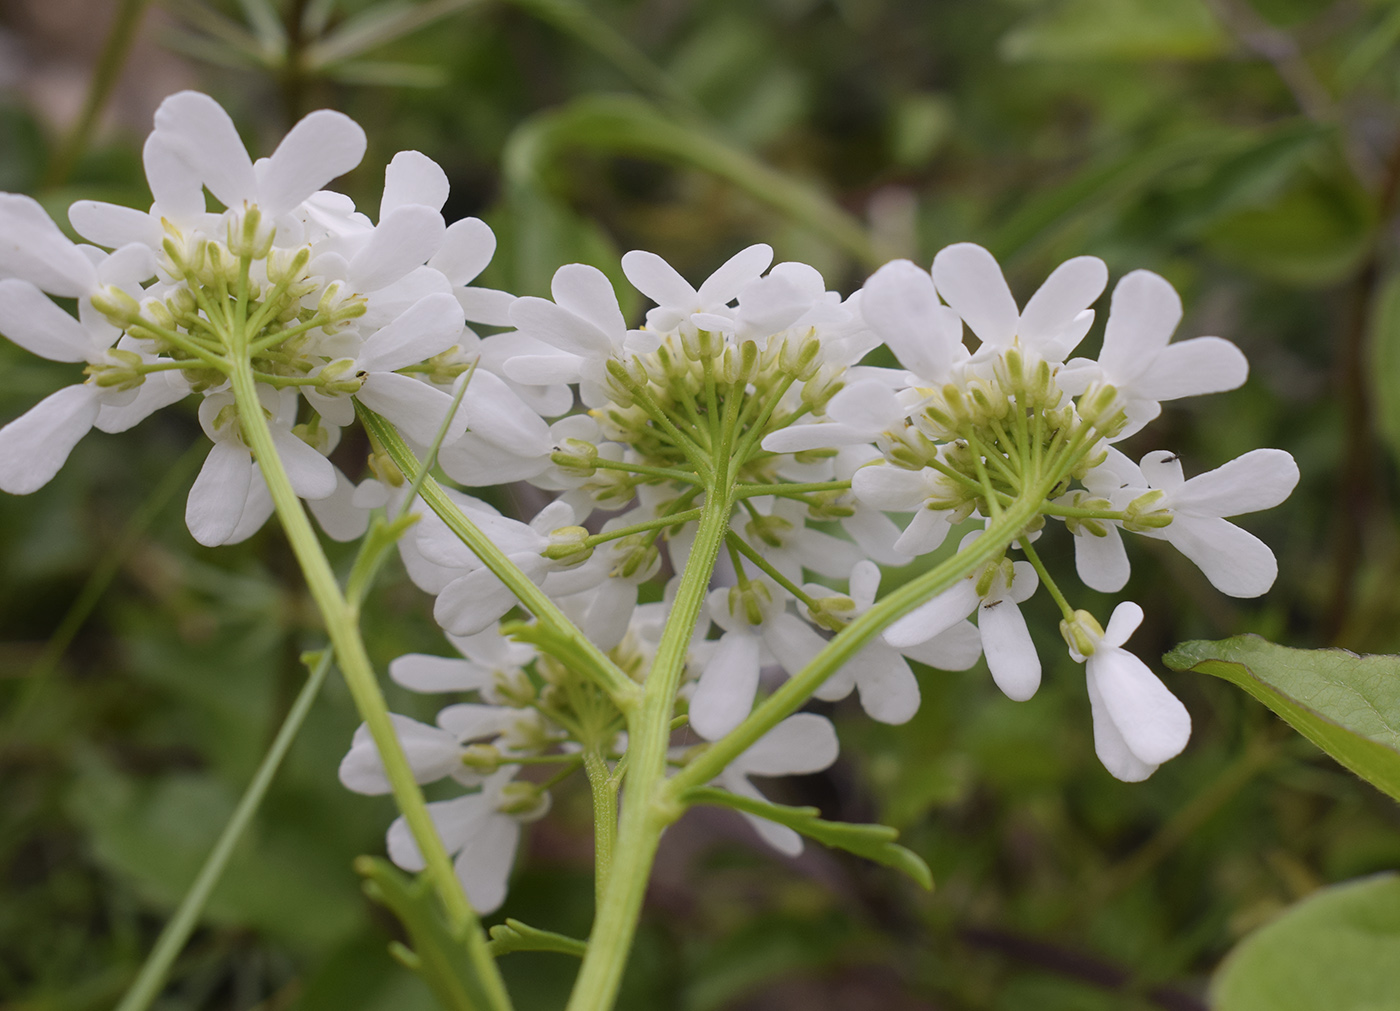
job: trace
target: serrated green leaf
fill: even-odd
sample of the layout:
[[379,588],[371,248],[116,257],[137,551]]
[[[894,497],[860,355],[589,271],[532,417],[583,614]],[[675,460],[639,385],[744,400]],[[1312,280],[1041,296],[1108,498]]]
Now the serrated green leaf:
[[1388,874],[1319,890],[1240,942],[1217,971],[1211,989],[1213,1011],[1397,1011],[1400,1007],[1400,877]]
[[1361,656],[1342,649],[1303,650],[1279,646],[1253,634],[1219,641],[1193,641],[1180,644],[1163,658],[1172,670],[1205,673],[1230,681],[1254,696],[1337,761],[1390,796],[1400,801],[1400,656]]
[[830,847],[839,848],[903,872],[926,889],[933,889],[932,875],[927,865],[917,854],[895,842],[899,831],[886,825],[843,823],[823,820],[817,808],[780,805],[741,796],[713,787],[699,787],[686,791],[684,798],[687,803],[701,803],[727,807],[781,824]]
[[581,958],[587,953],[587,943],[558,933],[537,929],[515,919],[507,918],[505,922],[490,928],[491,940],[488,947],[494,957],[520,951],[545,951],[561,953]]
[[409,934],[412,948],[399,944],[391,945],[391,952],[402,964],[420,974],[446,1011],[479,1011],[493,1006],[488,993],[473,971],[463,941],[453,937],[442,917],[436,898],[426,875],[412,880],[383,859],[364,856],[356,860],[355,869],[365,880],[365,892],[370,898],[392,910]]

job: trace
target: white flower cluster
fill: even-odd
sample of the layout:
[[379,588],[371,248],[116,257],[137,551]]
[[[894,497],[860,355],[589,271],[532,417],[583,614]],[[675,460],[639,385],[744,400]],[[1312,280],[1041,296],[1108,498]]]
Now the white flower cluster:
[[[46,484],[91,427],[118,432],[191,393],[213,447],[188,497],[187,524],[201,544],[233,543],[259,529],[273,502],[243,428],[230,377],[251,373],[282,469],[331,537],[359,537],[374,506],[409,507],[420,519],[398,543],[403,562],[465,659],[401,657],[390,676],[415,691],[477,693],[442,710],[435,727],[396,717],[408,761],[420,783],[451,778],[474,792],[429,805],[474,905],[486,912],[500,904],[522,824],[547,810],[551,785],[577,768],[608,777],[627,748],[623,717],[603,691],[556,659],[501,636],[517,598],[440,518],[410,496],[404,475],[379,452],[358,488],[326,459],[360,404],[389,420],[413,448],[436,446],[442,471],[468,488],[525,481],[553,497],[530,522],[510,518],[459,490],[447,497],[627,675],[644,683],[704,515],[730,516],[674,709],[704,741],[716,742],[744,722],[764,688],[804,669],[839,630],[879,605],[880,565],[903,565],[939,549],[956,526],[976,565],[968,576],[895,620],[815,691],[825,701],[856,693],[867,714],[890,725],[910,720],[921,701],[912,662],[964,670],[984,655],[995,682],[1013,700],[1035,694],[1042,668],[1020,608],[1043,582],[1059,607],[1070,656],[1085,663],[1097,753],[1113,776],[1140,781],[1187,744],[1188,712],[1123,644],[1143,617],[1136,604],[1120,603],[1106,627],[1068,603],[1032,547],[1049,517],[1069,528],[1084,584],[1116,593],[1130,575],[1121,530],[1171,542],[1228,595],[1263,594],[1277,573],[1270,549],[1226,518],[1279,504],[1299,478],[1287,453],[1260,449],[1188,481],[1175,454],[1152,451],[1136,465],[1114,447],[1159,414],[1161,402],[1238,387],[1248,368],[1236,346],[1213,336],[1171,343],[1182,306],[1168,282],[1141,270],[1116,285],[1098,360],[1071,357],[1091,326],[1108,270],[1092,256],[1063,263],[1020,310],[991,254],[969,243],[944,248],[929,271],[896,260],[844,299],[809,265],[773,262],[765,244],[741,250],[696,289],[654,253],[628,252],[622,271],[654,305],[641,328],[629,328],[610,281],[590,265],[560,267],[547,300],[470,286],[494,253],[494,235],[476,218],[445,225],[446,175],[425,155],[403,151],[388,165],[377,224],[324,185],[359,164],[366,138],[349,118],[323,110],[303,119],[269,158],[251,162],[229,118],[211,98],[186,91],[163,102],[143,155],[155,202],[149,213],[85,200],[70,208],[72,227],[95,245],[72,244],[32,199],[0,194],[0,333],[50,360],[86,363],[86,382],[63,389],[0,430],[0,489],[23,495]],[[776,725],[717,778],[730,792],[758,796],[747,776],[817,771],[836,759],[836,735],[826,719],[801,712]],[[389,789],[374,743],[362,728],[340,770],[345,785],[368,794]],[[422,861],[401,820],[389,832],[390,855],[410,869]],[[755,818],[763,837],[786,853],[801,847],[791,829]],[[884,344],[900,368],[860,364]],[[520,775],[534,765],[556,769],[553,779]],[[467,322],[507,329],[482,339]],[[77,299],[76,317],[48,298]],[[206,210],[206,189],[225,209]]]
[[[234,356],[247,355],[281,460],[295,488],[332,537],[351,540],[364,532],[368,513],[353,502],[354,487],[326,458],[353,417],[352,396],[389,418],[416,442],[430,443],[447,416],[453,384],[468,368],[483,344],[464,322],[504,323],[511,296],[468,286],[494,253],[495,238],[480,220],[466,219],[446,228],[440,210],[448,194],[448,178],[434,162],[415,151],[400,152],[387,167],[378,224],[357,211],[349,198],[321,187],[358,165],[367,144],[361,127],[340,113],[319,110],[298,123],[269,158],[251,161],[227,113],[208,96],[185,91],[162,102],[143,154],[154,203],[149,212],[88,200],[71,205],[72,228],[95,245],[71,243],[33,199],[0,194],[0,331],[22,347],[51,360],[86,363],[86,382],[60,390],[0,430],[0,489],[22,495],[46,485],[91,427],[118,433],[192,392],[203,397],[198,417],[214,445],[189,496],[186,517],[193,536],[205,545],[237,542],[255,532],[272,513],[272,500],[240,430],[226,371]],[[76,320],[45,295],[77,299]],[[205,190],[226,208],[208,212]],[[467,420],[452,421],[459,434]]]

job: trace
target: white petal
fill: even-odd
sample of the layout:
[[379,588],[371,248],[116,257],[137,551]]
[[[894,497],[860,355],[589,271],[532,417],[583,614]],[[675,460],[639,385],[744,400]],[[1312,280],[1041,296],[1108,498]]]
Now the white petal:
[[223,544],[234,531],[242,514],[248,493],[253,467],[251,455],[242,444],[231,440],[221,440],[214,444],[189,492],[185,517],[188,528],[197,542],[208,547]]
[[1105,630],[1102,642],[1109,647],[1121,647],[1140,625],[1144,617],[1143,609],[1133,601],[1122,601],[1116,607]]
[[811,713],[799,713],[785,719],[737,757],[731,767],[748,775],[775,776],[808,774],[824,770],[835,762],[839,754],[839,742],[833,725],[826,717]]
[[513,450],[504,448],[473,433],[467,432],[439,451],[438,461],[444,471],[455,480],[469,487],[484,487],[534,478],[550,467],[549,457],[526,457]]
[[[384,189],[379,211],[380,220],[399,207],[410,204],[424,205],[440,212],[450,193],[450,184],[445,172],[434,160],[417,151],[405,150],[397,153],[386,168]],[[461,280],[467,280],[476,275],[472,273]]]
[[437,722],[440,727],[454,736],[456,740],[464,742],[476,739],[499,736],[517,723],[522,718],[522,712],[512,707],[474,703],[459,703],[445,708],[438,713]]
[[689,719],[691,728],[705,740],[717,740],[738,725],[750,713],[757,687],[760,666],[758,637],[740,632],[729,632],[721,638],[702,674],[690,702]]
[[[455,222],[447,228],[441,248],[428,262],[429,266],[442,272],[454,286],[464,285],[476,278],[489,263],[496,249],[497,241],[491,229],[480,218],[468,217]],[[483,318],[482,322],[494,322]]]
[[507,292],[489,288],[468,286],[459,288],[454,292],[468,321],[495,326],[512,326],[510,310],[518,298]]
[[170,221],[187,223],[206,212],[206,202],[200,177],[180,156],[174,144],[159,132],[152,132],[143,146],[143,161],[146,175],[155,203],[155,212]]
[[158,221],[151,214],[133,208],[93,200],[79,200],[70,205],[68,213],[70,222],[77,233],[95,244],[113,249],[136,242],[158,250],[163,240],[163,231]]
[[696,291],[673,267],[657,254],[640,250],[633,250],[623,255],[621,262],[623,272],[635,287],[659,306],[668,307],[689,311],[699,307],[699,299]]
[[997,685],[1013,701],[1025,701],[1035,694],[1041,680],[1041,667],[1036,650],[1023,616],[1014,602],[1008,598],[998,602],[985,604],[978,610],[978,623],[988,666]]
[[1141,472],[1152,488],[1174,490],[1183,485],[1185,480],[1180,459],[1178,455],[1169,451],[1157,450],[1144,455],[1139,464]]
[[857,668],[856,681],[862,707],[871,718],[888,725],[898,725],[908,722],[917,711],[920,703],[920,694],[917,679],[902,656],[883,642],[877,640],[867,646],[847,663]]
[[[608,334],[587,320],[547,300],[533,297],[521,297],[510,308],[511,323],[526,334],[561,350],[588,359],[601,360],[612,353],[612,342]],[[512,370],[508,366],[506,374],[520,381]]]
[[791,674],[795,674],[809,663],[812,659],[826,645],[826,640],[802,619],[790,614],[780,613],[765,624],[763,639],[781,666]]
[[484,915],[496,911],[504,901],[520,835],[520,824],[515,818],[493,811],[483,819],[478,830],[468,838],[454,864],[454,868],[472,906],[478,913]]
[[102,404],[95,426],[103,432],[116,433],[128,430],[159,409],[177,402],[191,393],[189,383],[179,371],[165,371],[149,374],[138,389],[136,397],[128,403],[118,406]]
[[1237,597],[1255,597],[1267,592],[1277,577],[1277,563],[1271,549],[1255,536],[1222,518],[1190,516],[1178,514],[1170,525],[1158,533],[1196,564],[1216,588],[1229,595]]
[[471,431],[495,444],[527,457],[547,456],[553,446],[548,425],[516,395],[504,381],[494,374],[478,369],[472,376],[463,403],[468,427]]
[[1213,470],[1190,479],[1172,493],[1170,501],[1174,510],[1206,516],[1233,516],[1271,508],[1283,502],[1293,490],[1299,479],[1299,470],[1292,456],[1283,450],[1263,448],[1251,451]]
[[1147,667],[1139,658],[1121,648],[1101,647],[1085,661],[1091,678],[1095,681],[1112,722],[1133,754],[1145,764],[1158,765],[1180,753],[1190,738],[1191,720],[1186,708]]
[[12,494],[29,494],[44,486],[56,475],[78,441],[91,429],[99,411],[98,388],[88,384],[78,384],[58,390],[21,416],[0,429],[0,489]]
[[1114,290],[1099,363],[1112,381],[1125,382],[1137,377],[1167,345],[1182,316],[1181,301],[1174,288],[1162,277],[1146,270],[1136,270],[1123,277]]
[[527,386],[552,386],[557,384],[578,382],[582,374],[584,359],[576,355],[562,352],[551,355],[520,355],[505,362],[503,370],[508,379]]
[[1130,575],[1130,563],[1117,526],[1105,520],[1106,536],[1099,537],[1090,532],[1076,533],[1074,539],[1076,570],[1085,585],[1100,592],[1114,593],[1122,589]]
[[234,529],[222,543],[228,545],[240,543],[257,533],[274,513],[274,506],[269,489],[259,467],[255,462],[251,470],[247,497],[244,502],[242,511]]
[[962,579],[958,584],[921,605],[891,624],[882,635],[888,644],[899,649],[925,642],[964,619],[976,609],[980,601],[971,579]]
[[420,654],[408,654],[391,661],[388,668],[390,678],[398,684],[417,692],[432,693],[478,690],[490,686],[493,682],[492,671],[468,660]]
[[35,285],[25,280],[7,278],[0,281],[0,333],[27,351],[53,361],[84,362],[94,349],[94,335],[76,319],[57,305]]
[[337,489],[336,470],[326,457],[291,432],[274,426],[271,431],[272,439],[278,455],[293,489],[299,497],[306,499],[321,499],[330,495]]
[[852,477],[852,490],[860,500],[878,509],[903,512],[918,509],[929,495],[928,483],[923,473],[884,463],[878,463],[860,468]]
[[[423,784],[434,782],[448,775],[460,765],[460,744],[451,733],[398,714],[389,715],[416,782]],[[352,747],[340,764],[338,776],[343,785],[355,792],[370,795],[380,795],[392,792],[378,749],[363,723],[356,733]]]
[[455,580],[447,585],[436,598],[434,609],[435,620],[447,631],[457,635],[471,635],[482,631],[507,613],[516,603],[515,595],[489,570],[481,568]]
[[565,310],[587,321],[607,335],[620,334],[627,329],[612,284],[602,272],[594,267],[582,264],[570,264],[560,267],[555,274],[550,288],[555,302]]
[[[367,376],[356,397],[368,407],[388,419],[411,441],[421,446],[427,446],[433,443],[452,405],[452,397],[443,391],[406,375],[378,372]],[[466,425],[466,413],[459,410],[454,418],[444,442],[450,442],[459,437]]]
[[286,136],[269,159],[257,166],[259,206],[267,215],[276,216],[290,211],[332,180],[354,169],[362,159],[366,149],[366,137],[362,128],[343,113],[324,109],[310,113],[299,121]]
[[843,530],[852,537],[863,553],[872,560],[881,564],[901,566],[912,561],[913,553],[901,551],[896,545],[903,534],[898,526],[882,512],[874,509],[857,507],[853,515],[840,520]]
[[92,263],[77,246],[66,237],[38,202],[28,196],[0,192],[0,274],[27,280],[49,293],[63,297],[79,297],[90,292],[96,285],[96,273]]
[[969,621],[962,620],[925,642],[901,648],[900,652],[908,658],[942,671],[959,671],[971,668],[982,655],[982,637],[978,628]]
[[1064,262],[1052,272],[1026,305],[1020,317],[1019,334],[1028,344],[1043,349],[1047,341],[1053,340],[1073,325],[1077,318],[1102,294],[1108,278],[1107,268],[1101,259],[1090,256],[1080,256]]
[[1161,351],[1150,368],[1134,386],[1134,393],[1157,402],[1230,390],[1240,387],[1248,377],[1248,363],[1242,351],[1232,342],[1216,337],[1201,337],[1171,344]]
[[735,298],[744,287],[764,272],[772,262],[773,250],[768,244],[759,243],[747,247],[734,255],[711,274],[698,290],[698,299],[701,304],[708,306],[726,305]]
[[995,260],[986,249],[971,243],[959,243],[946,248],[937,254],[932,269],[932,276],[938,292],[984,343],[999,346],[1009,345],[1016,334],[1019,314],[1015,301]]
[[307,500],[308,508],[324,532],[335,541],[342,542],[356,540],[367,531],[369,520],[369,510],[356,506],[353,501],[356,488],[338,468],[334,468],[336,487],[332,494],[324,498]]
[[441,215],[433,209],[420,205],[405,205],[386,215],[375,229],[370,240],[350,261],[349,272],[358,292],[373,292],[404,277],[415,268],[423,264],[438,251],[443,239],[445,228]]
[[1126,782],[1139,782],[1148,778],[1159,766],[1146,763],[1133,754],[1109,714],[1093,674],[1089,673],[1087,677],[1087,687],[1090,700],[1096,753],[1105,767],[1114,777]]
[[184,91],[168,97],[162,102],[155,115],[155,129],[218,200],[231,210],[256,198],[257,187],[252,163],[235,126],[225,110],[209,96],[191,91]]
[[951,527],[950,513],[946,510],[930,509],[925,508],[918,510],[904,532],[894,544],[895,550],[911,556],[918,556],[935,550],[942,545]]
[[373,372],[391,372],[422,362],[439,354],[456,344],[462,333],[464,320],[460,306],[451,294],[433,293],[419,300],[393,321],[370,336],[355,359],[361,369]]
[[927,382],[940,386],[948,380],[950,368],[961,350],[961,327],[956,313],[940,302],[931,275],[908,260],[896,260],[879,269],[865,284],[860,304],[862,315],[872,328],[888,345],[905,367]]

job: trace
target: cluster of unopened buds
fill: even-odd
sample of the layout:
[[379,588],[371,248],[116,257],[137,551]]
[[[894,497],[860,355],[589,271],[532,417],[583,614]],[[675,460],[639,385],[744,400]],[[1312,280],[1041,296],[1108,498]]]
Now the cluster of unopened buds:
[[[961,671],[984,657],[996,684],[1013,700],[1033,696],[1042,667],[1020,608],[1043,583],[1059,610],[1069,655],[1085,664],[1097,754],[1115,777],[1140,781],[1187,745],[1188,711],[1124,644],[1144,616],[1136,603],[1120,602],[1105,625],[1068,601],[1033,546],[1050,518],[1072,534],[1079,580],[1096,591],[1118,592],[1130,577],[1122,530],[1170,542],[1226,595],[1261,595],[1277,575],[1271,550],[1227,518],[1281,503],[1299,478],[1288,453],[1259,449],[1189,480],[1174,453],[1152,451],[1135,464],[1114,446],[1157,417],[1162,402],[1239,387],[1248,367],[1235,345],[1211,336],[1171,343],[1182,305],[1164,278],[1138,270],[1116,284],[1098,360],[1074,357],[1109,275],[1093,256],[1062,263],[1021,310],[991,254],[972,244],[946,247],[927,270],[905,260],[888,263],[846,299],[803,263],[774,264],[765,244],[741,250],[696,289],[654,253],[628,252],[620,266],[654,308],[632,329],[604,273],[579,263],[559,268],[548,300],[469,286],[493,255],[494,235],[476,218],[444,225],[447,177],[426,155],[404,151],[390,162],[376,224],[324,185],[360,162],[364,133],[339,113],[316,112],[297,125],[269,159],[251,162],[226,114],[209,97],[185,92],[163,103],[144,155],[155,203],[149,212],[84,201],[70,209],[72,227],[94,245],[74,245],[30,198],[0,195],[0,333],[47,359],[86,363],[86,381],[58,392],[0,431],[0,488],[23,495],[45,485],[92,426],[115,433],[192,394],[213,447],[188,499],[188,527],[201,544],[233,543],[257,531],[274,509],[259,462],[243,433],[228,363],[250,368],[281,466],[330,537],[354,539],[381,506],[419,516],[397,545],[410,578],[435,599],[435,616],[462,657],[403,656],[389,675],[413,691],[475,695],[443,708],[434,726],[395,716],[398,735],[419,783],[453,778],[470,792],[428,806],[474,906],[488,912],[501,904],[521,825],[546,813],[552,787],[579,768],[616,787],[629,759],[626,716],[605,691],[532,640],[512,615],[518,596],[419,498],[410,479],[379,446],[357,485],[326,459],[359,405],[389,421],[408,444],[467,489],[524,481],[554,497],[527,523],[457,489],[445,494],[629,679],[645,685],[708,504],[723,502],[728,517],[668,715],[695,735],[676,739],[666,761],[679,771],[745,721],[773,686],[804,669],[840,631],[878,605],[880,566],[906,566],[958,537],[968,573],[930,599],[915,602],[844,661],[814,695],[829,702],[853,693],[874,720],[905,723],[921,701],[915,664]],[[819,771],[837,758],[836,732],[825,717],[800,712],[777,723],[718,774],[718,787],[757,799],[750,777]],[[363,729],[340,768],[346,786],[367,794],[390,790],[378,748]],[[423,863],[402,818],[388,832],[389,855],[407,869]],[[785,853],[802,845],[792,829],[755,817],[762,836]],[[76,318],[47,297],[77,299]],[[227,210],[206,211],[206,188]]]

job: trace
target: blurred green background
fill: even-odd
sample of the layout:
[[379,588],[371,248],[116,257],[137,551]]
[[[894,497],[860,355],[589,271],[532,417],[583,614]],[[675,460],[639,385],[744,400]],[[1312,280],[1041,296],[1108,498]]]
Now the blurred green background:
[[[1400,179],[1400,5],[1376,0],[437,0],[426,2],[5,0],[0,6],[0,188],[34,194],[58,216],[77,196],[148,205],[138,151],[160,97],[185,86],[209,91],[230,109],[256,154],[267,154],[296,116],[328,104],[367,128],[371,152],[342,186],[372,212],[389,156],[416,147],[441,162],[454,184],[446,216],[482,215],[501,239],[484,284],[543,294],[557,264],[584,259],[617,277],[621,251],[654,249],[696,281],[744,244],[765,240],[847,292],[893,255],[928,263],[943,244],[972,239],[993,250],[1022,301],[1061,259],[1088,252],[1105,258],[1114,277],[1143,266],[1168,276],[1188,305],[1181,337],[1218,333],[1240,344],[1254,369],[1246,388],[1168,411],[1125,447],[1131,456],[1168,446],[1197,474],[1256,446],[1282,446],[1298,458],[1304,480],[1285,506],[1243,522],[1276,549],[1282,575],[1262,600],[1225,599],[1183,558],[1137,538],[1129,590],[1148,616],[1130,645],[1151,662],[1177,641],[1255,631],[1289,644],[1400,653],[1400,548],[1393,504],[1400,437],[1400,292],[1394,214]],[[887,870],[813,848],[793,862],[769,854],[730,812],[692,813],[666,838],[622,1007],[694,1011],[1202,1009],[1208,976],[1242,934],[1323,884],[1400,866],[1400,812],[1223,681],[1166,674],[1196,723],[1191,746],[1143,785],[1117,783],[1096,762],[1081,671],[1064,653],[1050,605],[1029,607],[1047,682],[1031,703],[1009,703],[982,672],[923,674],[924,708],[911,724],[891,729],[837,706],[844,756],[831,772],[773,788],[834,818],[892,823],[933,868],[939,888],[929,895]],[[114,1004],[221,827],[305,676],[298,654],[322,644],[314,611],[276,529],[234,549],[200,550],[183,529],[183,498],[204,451],[192,408],[166,410],[125,435],[88,437],[50,487],[0,504],[0,1008],[81,1010]],[[351,858],[380,851],[391,802],[347,794],[334,775],[356,721],[346,691],[332,679],[158,1007],[414,1011],[431,1006],[426,989],[384,954],[397,925],[361,895]],[[532,828],[503,914],[581,937],[593,906],[587,799],[579,788]],[[425,598],[392,566],[372,597],[365,633],[377,664],[409,650],[446,653]],[[9,420],[75,375],[0,341],[0,419]],[[575,964],[559,954],[513,954],[503,962],[521,1011],[561,1007]],[[1070,539],[1055,535],[1042,553],[1072,588]],[[392,691],[395,709],[431,717],[432,702]],[[1112,601],[1080,589],[1072,600],[1106,618]],[[138,25],[129,44],[111,45],[113,23]],[[343,466],[358,474],[364,446],[346,445]]]

